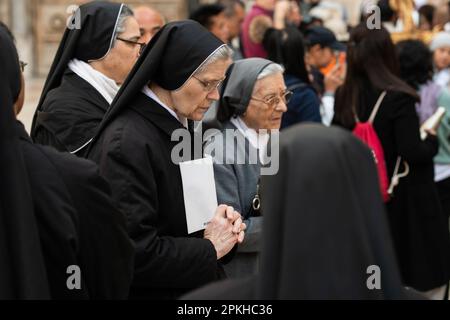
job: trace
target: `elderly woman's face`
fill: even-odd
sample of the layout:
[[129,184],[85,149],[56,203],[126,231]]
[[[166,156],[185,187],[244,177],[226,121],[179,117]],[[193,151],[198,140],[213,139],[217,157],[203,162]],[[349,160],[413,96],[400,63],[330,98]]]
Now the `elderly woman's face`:
[[[281,124],[281,120],[283,113],[287,111],[287,107],[282,95],[286,92],[286,88],[283,77],[281,73],[276,73],[278,74],[271,75],[257,81],[254,88],[252,98],[245,113],[242,117],[247,126],[256,130],[263,129],[279,129]],[[262,101],[274,101],[278,100],[277,104],[272,104]]]
[[227,60],[219,60],[209,65],[206,70],[201,73],[195,75],[189,79],[183,87],[170,93],[174,105],[176,109],[177,113],[189,119],[199,121],[201,120],[213,101],[219,100],[220,96],[217,87],[224,79],[227,68],[232,63],[231,58]]

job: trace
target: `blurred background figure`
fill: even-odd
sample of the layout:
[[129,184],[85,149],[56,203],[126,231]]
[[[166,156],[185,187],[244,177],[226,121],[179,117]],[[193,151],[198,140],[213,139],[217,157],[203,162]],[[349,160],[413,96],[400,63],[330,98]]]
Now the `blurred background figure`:
[[418,11],[419,15],[419,26],[418,26],[420,30],[429,31],[433,30],[433,24],[435,9],[435,7],[431,5],[427,4],[422,6],[421,6]]
[[219,2],[225,6],[225,15],[227,22],[229,35],[226,43],[234,50],[233,59],[235,61],[243,58],[240,46],[240,42],[241,28],[245,15],[245,3],[240,0],[223,0]]
[[438,107],[445,107],[446,113],[437,131],[437,135],[439,142],[439,149],[438,153],[434,159],[435,167],[435,178],[444,213],[450,216],[450,142],[448,138],[450,135],[450,93],[447,87],[442,87],[438,84],[432,81],[433,69],[432,54],[423,42],[416,40],[406,40],[397,44],[402,78],[411,86],[416,89],[421,98],[421,102],[416,104],[416,108],[419,118],[421,124],[429,118],[436,111]]
[[151,7],[147,6],[139,6],[134,9],[134,15],[139,25],[140,33],[141,33],[141,37],[140,41],[148,43],[151,39],[162,27],[165,23],[165,19],[161,13]]
[[399,63],[395,48],[388,31],[384,28],[371,30],[363,23],[351,31],[347,62],[348,66],[345,82],[336,92],[334,123],[350,130],[355,128],[357,121],[366,122],[372,114],[376,104],[380,106],[373,122],[373,127],[382,145],[386,164],[387,176],[390,182],[399,172],[404,174],[393,191],[393,195],[386,205],[391,231],[404,285],[426,293],[430,296],[442,299],[445,287],[450,278],[450,241],[447,215],[442,210],[438,193],[434,180],[434,158],[438,151],[439,146],[435,130],[427,130],[427,136],[423,141],[420,136],[419,121],[415,105],[421,100],[416,91],[397,76],[399,72]]
[[438,84],[443,87],[448,87],[450,83],[450,73],[449,69],[450,63],[450,33],[446,32],[439,32],[433,39],[430,45],[430,49],[433,53],[434,75],[434,81]]
[[225,43],[228,43],[230,39],[229,24],[227,19],[225,15],[225,6],[218,4],[207,4],[200,7],[190,14],[189,19],[191,19],[198,22],[202,25],[217,37]]

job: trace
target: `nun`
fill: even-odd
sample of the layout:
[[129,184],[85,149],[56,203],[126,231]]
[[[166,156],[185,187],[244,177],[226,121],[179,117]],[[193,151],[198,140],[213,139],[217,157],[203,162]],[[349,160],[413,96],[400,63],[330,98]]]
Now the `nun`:
[[[216,143],[221,142],[223,152],[210,153],[214,160],[214,173],[218,201],[231,206],[242,214],[247,226],[246,239],[243,244],[239,246],[237,255],[225,267],[228,277],[238,277],[257,273],[261,231],[262,218],[259,211],[259,182],[261,174],[261,167],[267,164],[266,157],[271,130],[279,130],[283,113],[287,111],[287,104],[292,93],[287,90],[283,78],[283,66],[258,57],[236,61],[228,70],[226,79],[222,88],[222,93],[218,109],[218,119],[222,124],[222,130],[207,138],[205,153],[210,149],[217,149]],[[235,134],[235,140],[231,141],[229,132]]]
[[7,30],[0,24],[0,121],[0,237],[0,300],[25,299],[50,299],[50,290],[46,272],[44,256],[42,252],[39,235],[39,230],[34,211],[31,191],[29,187],[25,164],[19,144],[19,138],[15,129],[15,117],[13,111],[14,100],[20,99],[20,92],[21,80],[19,74],[19,62],[12,42]]
[[184,297],[186,299],[348,299],[393,299],[422,298],[403,288],[379,187],[377,173],[371,153],[366,146],[346,131],[335,127],[327,128],[314,124],[301,124],[289,128],[280,135],[280,169],[277,175],[263,177],[261,195],[264,218],[262,244],[261,269],[259,275],[240,279],[223,281],[200,289]]
[[125,217],[114,205],[107,182],[99,176],[97,166],[90,161],[65,153],[61,153],[51,148],[33,144],[22,123],[14,119],[13,109],[20,113],[24,99],[24,82],[12,36],[4,26],[0,26],[0,106],[0,186],[0,298],[9,299],[121,299],[127,298],[133,270],[134,249],[126,231]]
[[92,1],[79,7],[66,29],[50,70],[33,119],[31,134],[34,141],[44,145],[50,145],[61,151],[66,151],[81,156],[85,155],[86,147],[94,136],[97,127],[132,67],[145,44],[139,42],[140,35],[139,26],[131,11],[126,5],[102,1]]
[[[222,263],[230,257],[229,253],[236,244],[243,241],[245,225],[237,212],[232,207],[220,205],[205,230],[189,234],[180,167],[177,159],[172,158],[172,152],[179,142],[173,137],[179,133],[192,134],[192,120],[200,121],[212,102],[219,99],[218,87],[224,79],[226,70],[231,63],[231,49],[198,23],[188,20],[169,23],[162,28],[151,40],[123,85],[100,127],[98,134],[90,148],[87,156],[99,164],[101,174],[110,182],[115,200],[127,216],[129,234],[136,244],[136,259],[133,285],[130,291],[130,298],[151,298],[164,299],[175,298],[189,290],[224,277]],[[189,160],[193,158],[192,153],[184,150],[183,159]]]

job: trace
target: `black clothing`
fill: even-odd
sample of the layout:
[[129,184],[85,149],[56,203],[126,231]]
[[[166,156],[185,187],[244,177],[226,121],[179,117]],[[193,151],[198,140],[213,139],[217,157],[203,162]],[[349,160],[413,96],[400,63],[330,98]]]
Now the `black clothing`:
[[[77,158],[69,154],[57,152],[51,148],[33,144],[21,123],[17,123],[17,130],[21,140],[20,145],[22,151],[29,180],[36,219],[39,226],[42,251],[44,255],[52,297],[58,299],[122,299],[127,298],[133,272],[133,260],[134,248],[127,234],[125,216],[113,205],[110,188],[106,181],[99,176],[97,166],[90,161]],[[69,265],[78,265],[81,271],[82,281],[81,290],[68,290],[66,282],[69,275],[66,271]]]
[[14,119],[13,106],[19,95],[21,88],[21,76],[18,55],[12,39],[4,27],[0,27],[0,148],[0,299],[50,299],[50,293],[44,260],[39,239],[38,223],[35,218],[31,196],[32,191],[28,183],[28,178],[25,168],[25,164],[14,125]]
[[[450,242],[447,215],[443,213],[434,179],[434,169],[433,158],[438,150],[437,138],[431,135],[424,141],[420,140],[419,129],[419,120],[415,108],[415,99],[404,93],[389,90],[381,105],[373,124],[384,150],[388,178],[391,179],[398,155],[409,164],[409,173],[407,177],[401,178],[399,184],[394,190],[394,196],[387,204],[388,217],[404,284],[421,291],[426,291],[441,286],[450,280]],[[367,120],[381,92],[373,90],[370,85],[366,85],[358,105],[358,118],[363,122]],[[405,171],[401,165],[400,172]]]
[[[402,285],[378,184],[377,172],[370,152],[365,145],[350,134],[336,127],[328,128],[318,125],[300,124],[288,128],[280,134],[280,159],[278,174],[262,177],[261,195],[264,220],[262,241],[263,245],[260,273],[251,280],[246,279],[239,285],[237,279],[232,282],[213,284],[203,290],[203,298],[229,299],[234,291],[240,298],[253,299],[401,299],[406,298]],[[375,271],[368,271],[369,266],[377,266],[381,272],[378,289],[369,290],[367,283],[374,284],[369,278]],[[202,298],[195,292],[184,298],[189,299]]]
[[141,92],[118,117],[105,129],[101,143],[95,143],[89,157],[99,163],[101,173],[111,184],[114,197],[127,217],[129,234],[136,244],[136,261],[134,281],[131,291],[131,298],[173,298],[188,290],[217,279],[222,271],[218,265],[216,252],[210,240],[188,237],[180,168],[171,161],[171,152],[177,141],[169,141],[173,130],[184,128],[181,123],[155,102]]
[[[139,58],[127,79],[121,88],[100,126],[98,134],[91,146],[88,156],[99,164],[101,174],[110,182],[114,197],[128,218],[128,228],[129,234],[136,244],[136,260],[133,286],[130,293],[130,298],[175,298],[188,290],[225,276],[215,249],[209,240],[188,236],[181,176],[178,164],[172,161],[171,152],[178,141],[171,141],[172,133],[176,130],[188,130],[162,106],[141,92],[150,82],[154,82],[166,90],[175,90],[184,84],[206,60],[224,44],[198,23],[193,21],[180,21],[167,24],[155,35]],[[188,155],[184,154],[184,159],[193,160]]]
[[87,63],[95,60],[99,60],[108,54],[113,45],[116,32],[116,26],[124,5],[105,1],[92,1],[79,7],[73,16],[71,23],[66,29],[51,67],[33,119],[31,135],[34,141],[41,144],[50,145],[61,151],[68,151],[85,157],[86,146],[93,137],[98,124],[109,106],[108,102],[89,84],[68,69],[69,62],[73,59],[77,59]]
[[34,130],[34,142],[45,145],[50,145],[60,151],[65,151],[74,153],[78,156],[85,157],[88,143],[94,136],[99,124],[109,107],[109,104],[98,91],[87,82],[68,68],[64,75],[60,86],[49,91],[42,105],[41,110],[37,113]]

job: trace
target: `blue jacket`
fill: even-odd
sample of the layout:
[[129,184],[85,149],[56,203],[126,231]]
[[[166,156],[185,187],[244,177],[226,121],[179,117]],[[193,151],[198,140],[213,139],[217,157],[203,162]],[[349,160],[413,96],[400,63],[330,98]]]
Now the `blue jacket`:
[[[309,85],[305,84],[304,86],[291,90],[293,92],[293,96],[287,106],[288,110],[283,114],[282,120],[281,129],[301,122],[316,122],[321,123],[320,106],[320,101],[314,89]],[[304,82],[295,76],[285,74],[284,77],[285,83],[288,88],[293,85]]]

